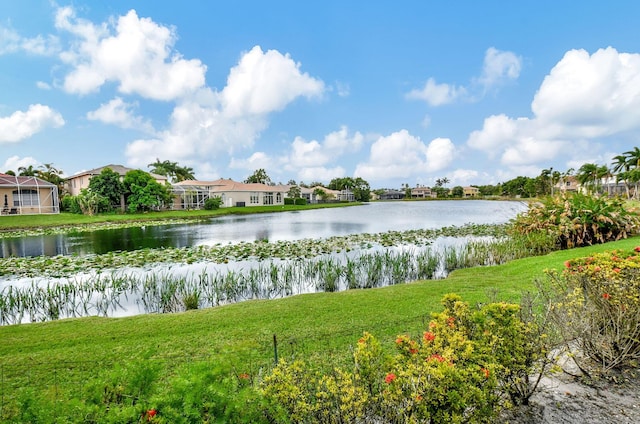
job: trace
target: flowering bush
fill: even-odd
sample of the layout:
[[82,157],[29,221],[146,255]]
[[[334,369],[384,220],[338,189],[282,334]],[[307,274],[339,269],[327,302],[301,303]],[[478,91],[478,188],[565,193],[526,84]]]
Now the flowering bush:
[[336,368],[329,376],[315,373],[303,362],[297,361],[292,364],[281,362],[263,381],[262,392],[271,405],[271,414],[277,422],[277,415],[288,418],[283,421],[332,423],[374,421],[408,423],[458,423],[489,422],[506,402],[524,403],[533,391],[528,380],[535,363],[546,354],[542,337],[534,336],[537,327],[533,323],[523,321],[519,305],[493,303],[474,311],[456,295],[448,295],[443,299],[444,311],[433,315],[428,327],[418,338],[402,334],[395,339],[395,355],[385,355],[379,342],[370,333],[365,333],[355,345],[353,371],[347,372]]
[[629,366],[635,366],[640,358],[640,246],[631,251],[613,250],[567,261],[562,272],[548,272],[548,283],[543,289],[550,301],[553,318],[562,341],[567,345],[575,343],[594,364],[578,364],[587,372],[587,365],[592,365],[604,372]]

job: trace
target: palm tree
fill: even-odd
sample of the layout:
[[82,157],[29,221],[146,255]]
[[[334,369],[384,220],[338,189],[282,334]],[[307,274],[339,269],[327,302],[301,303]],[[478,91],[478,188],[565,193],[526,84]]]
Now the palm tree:
[[581,166],[578,171],[577,178],[581,185],[585,186],[587,188],[587,192],[590,193],[592,192],[597,180],[598,170],[598,165],[591,163],[586,163]]
[[18,168],[19,177],[20,176],[36,176],[37,169],[34,169],[33,165],[30,165],[27,167],[22,166]]
[[612,167],[612,172],[616,178],[616,184],[620,182],[620,181],[624,181],[626,191],[627,199],[630,199],[629,181],[628,177],[629,165],[627,162],[627,157],[624,155],[618,155],[613,158]]
[[[634,146],[633,150],[628,151],[623,153],[626,159],[626,163],[628,167],[627,173],[635,170],[640,168],[640,148]],[[638,182],[637,178],[634,182],[635,184],[633,197],[638,199]]]

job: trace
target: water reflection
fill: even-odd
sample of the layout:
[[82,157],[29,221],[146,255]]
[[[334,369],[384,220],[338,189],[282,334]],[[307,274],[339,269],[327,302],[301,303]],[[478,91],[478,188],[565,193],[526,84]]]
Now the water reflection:
[[0,239],[0,257],[21,256],[40,256],[101,254],[113,251],[129,251],[148,248],[182,247],[261,240],[276,241],[309,238],[323,238],[361,233],[379,233],[392,230],[399,231],[427,228],[438,228],[469,223],[487,224],[506,222],[527,207],[524,202],[475,200],[468,201],[389,202],[373,203],[363,206],[241,216],[226,216],[195,223],[113,229],[57,235],[33,236],[20,238]]

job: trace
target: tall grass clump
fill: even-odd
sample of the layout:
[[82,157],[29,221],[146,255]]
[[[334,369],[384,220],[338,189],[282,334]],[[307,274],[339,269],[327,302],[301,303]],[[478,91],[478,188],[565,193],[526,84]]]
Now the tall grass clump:
[[517,216],[512,222],[512,230],[518,234],[528,235],[542,233],[554,237],[557,248],[564,249],[585,246],[618,240],[638,233],[640,220],[637,214],[626,209],[623,200],[616,198],[612,198],[575,193],[554,197],[549,197],[531,205],[528,211]]

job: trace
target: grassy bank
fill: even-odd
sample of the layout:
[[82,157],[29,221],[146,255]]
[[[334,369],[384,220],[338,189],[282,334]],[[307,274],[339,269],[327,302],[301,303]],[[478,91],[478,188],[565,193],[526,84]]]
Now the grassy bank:
[[6,215],[0,217],[0,232],[9,230],[69,226],[78,226],[103,223],[116,223],[184,219],[188,220],[197,219],[203,219],[220,216],[295,211],[358,205],[362,203],[335,203],[299,205],[240,207],[232,207],[213,210],[192,210],[188,211],[182,210],[140,213],[134,214],[117,213],[101,214],[92,216],[68,213],[45,215]]
[[222,307],[177,314],[145,315],[127,318],[88,318],[63,320],[46,323],[0,327],[0,388],[5,404],[17,388],[31,387],[55,397],[83,391],[83,383],[117,364],[125,364],[143,356],[166,364],[168,372],[181,364],[205,359],[230,364],[240,372],[256,373],[258,369],[272,364],[274,359],[273,336],[277,336],[279,357],[306,356],[336,363],[349,359],[349,349],[366,329],[390,347],[399,333],[420,334],[428,320],[430,312],[440,310],[439,301],[444,293],[455,292],[471,303],[488,301],[488,292],[497,290],[499,299],[516,301],[524,291],[535,290],[534,279],[543,275],[543,269],[561,268],[565,260],[615,248],[631,249],[640,243],[639,237],[608,244],[557,252],[548,255],[518,260],[500,266],[471,268],[455,271],[447,279],[426,281],[375,289],[304,295],[270,301],[251,301]]

